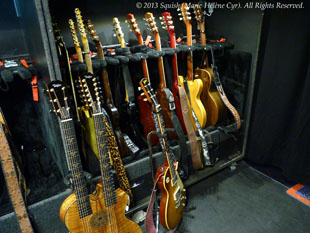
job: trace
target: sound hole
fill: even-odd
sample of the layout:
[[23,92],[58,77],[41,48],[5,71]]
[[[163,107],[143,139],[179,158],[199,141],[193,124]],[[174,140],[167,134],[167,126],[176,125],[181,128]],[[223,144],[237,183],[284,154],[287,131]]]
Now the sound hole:
[[109,221],[109,217],[106,211],[102,210],[102,211],[94,213],[93,214],[93,215],[90,220],[91,227],[94,229],[100,229],[104,227],[108,222]]

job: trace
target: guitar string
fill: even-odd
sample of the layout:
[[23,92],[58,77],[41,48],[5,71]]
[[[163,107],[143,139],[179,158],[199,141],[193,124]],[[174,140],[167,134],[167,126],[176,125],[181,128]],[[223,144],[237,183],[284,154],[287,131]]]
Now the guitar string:
[[[67,137],[65,129],[66,130],[68,129],[68,127],[66,127],[66,122],[68,121],[63,121],[61,125],[65,130],[63,132],[66,140],[65,141],[65,145],[67,148],[67,153],[75,152],[76,150],[74,151],[70,150],[70,143],[68,146],[68,141],[66,135]],[[62,111],[65,110],[61,106],[57,95],[55,93],[56,101],[56,102],[58,106],[60,115],[64,120],[68,120],[69,118],[69,116],[65,116],[64,112]],[[77,199],[78,209],[79,207],[79,203],[78,199],[80,195],[78,189],[76,189],[76,193]],[[72,161],[71,160],[71,164],[68,165],[71,166],[71,170],[73,170],[73,166],[72,165],[76,163],[72,163],[73,162],[78,162],[76,161]],[[63,88],[63,96],[65,96],[65,91]],[[67,111],[68,109],[67,102],[64,103],[66,103]],[[72,155],[71,157],[70,155],[69,160],[71,159],[72,160]],[[70,138],[72,139],[73,138],[74,140],[74,137]],[[77,184],[79,183],[78,181]],[[83,227],[84,229],[84,224]],[[83,208],[82,209],[83,211]]]
[[[101,146],[102,144],[106,147],[102,148],[102,147],[98,145],[98,149],[100,150],[104,150],[104,156],[99,150],[99,154],[101,161],[100,165],[102,170],[102,174],[107,177],[108,182],[107,183],[106,187],[106,191],[109,192],[109,188],[111,188],[110,195],[109,193],[107,200],[108,206],[109,211],[108,212],[110,217],[111,215],[111,210],[110,205],[113,204],[113,199],[115,196],[115,192],[114,183],[112,179],[111,178],[111,170],[108,151],[107,148],[106,129],[105,130],[104,119],[103,114],[99,114],[101,115],[95,116],[94,121],[96,125],[98,125],[96,128],[102,129],[103,135],[97,139]],[[116,221],[115,213],[113,208],[112,211],[112,221]],[[113,232],[115,232],[113,228],[114,228],[114,224],[112,222],[112,228]],[[103,165],[106,164],[106,167],[103,172]]]
[[[78,153],[77,155],[76,153],[74,158],[70,153],[72,152],[76,152],[77,150],[75,143],[76,143],[74,136],[72,137],[73,133],[71,128],[70,125],[71,121],[65,121],[67,122],[62,122],[64,127],[64,135],[66,139],[67,149],[69,157],[70,165],[72,173],[80,174],[80,179],[75,178],[75,192],[78,208],[80,213],[80,217],[84,231],[87,232],[91,231],[90,227],[87,222],[85,217],[89,215],[89,208],[90,206],[85,203],[86,199],[86,195],[88,198],[87,191],[85,194],[85,182],[81,181],[81,177],[83,180],[83,175],[82,171],[77,171],[82,169],[81,168],[80,166],[81,164],[78,158]],[[82,194],[79,190],[80,187],[84,188]],[[69,140],[69,139],[73,140],[75,140],[68,144]],[[76,168],[72,165],[77,164]],[[69,135],[69,138],[66,137]]]

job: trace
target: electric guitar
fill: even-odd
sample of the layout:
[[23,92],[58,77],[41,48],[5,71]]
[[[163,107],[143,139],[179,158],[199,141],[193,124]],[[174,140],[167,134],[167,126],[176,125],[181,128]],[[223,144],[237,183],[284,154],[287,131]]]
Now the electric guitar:
[[[172,57],[172,75],[173,80],[171,90],[174,96],[174,99],[176,107],[176,112],[179,119],[184,132],[186,132],[185,124],[184,121],[182,113],[181,105],[179,96],[178,79],[179,76],[178,73],[177,55],[175,52]],[[167,30],[170,36],[170,47],[175,49],[176,47],[176,40],[175,36],[174,27],[172,19],[170,12],[164,12],[163,14],[162,12],[163,25],[164,23],[163,29]],[[184,77],[180,77],[181,79]]]
[[[106,69],[103,69],[102,75],[105,98],[105,106],[108,113],[112,121],[113,128],[119,145],[120,152],[123,157],[127,156],[131,154],[136,154],[139,149],[132,141],[129,136],[123,133],[120,128],[120,116],[118,110],[114,105],[111,91],[108,76]],[[89,46],[84,25],[81,14],[78,8],[75,9],[76,18],[83,45],[85,56],[85,62],[87,67],[87,71],[92,74],[93,74],[92,62],[91,61]],[[104,60],[103,52],[101,52],[102,48],[98,36],[95,41],[97,48],[99,59]]]
[[[216,88],[213,83],[214,78],[213,71],[211,67],[209,67],[208,61],[208,57],[207,52],[204,52],[204,56],[203,63],[202,67],[195,69],[195,76],[203,81],[203,89],[200,98],[206,110],[207,114],[207,126],[215,125],[219,121],[224,120],[227,110]],[[195,17],[199,24],[201,45],[206,45],[206,38],[205,25],[203,13],[200,5],[196,4],[194,7]]]
[[[142,96],[140,94],[137,99],[138,99],[138,103],[140,111],[139,112],[139,117],[140,121],[143,126],[145,138],[147,138],[149,132],[150,132],[156,129],[155,128],[154,122],[152,119],[152,110],[151,106],[147,103],[148,102],[143,100],[146,99]],[[133,14],[129,13],[126,18],[132,31],[135,35],[138,41],[139,46],[140,45],[144,45],[143,38],[141,34],[141,32],[135,18]],[[142,66],[143,74],[144,78],[146,78],[150,81],[149,73],[148,68],[147,61],[146,59],[142,59]],[[152,135],[151,140],[151,141],[153,145],[159,142],[156,137]]]
[[119,189],[115,190],[113,176],[110,162],[109,147],[108,149],[107,134],[105,124],[105,117],[103,111],[101,94],[98,87],[99,85],[98,78],[91,74],[87,74],[82,77],[80,81],[80,89],[82,93],[81,97],[84,102],[86,107],[92,116],[94,123],[96,142],[99,158],[103,192],[105,203],[102,207],[102,211],[105,213],[104,218],[105,223],[102,232],[116,232],[114,233],[122,232],[126,233],[130,232],[134,233],[138,232],[142,232],[138,225],[125,217],[125,210],[129,197],[123,190]]
[[158,101],[148,80],[148,79],[143,78],[140,82],[141,87],[148,101],[152,104],[153,110],[153,117],[157,132],[163,136],[160,139],[160,144],[165,155],[166,159],[163,165],[158,168],[155,176],[155,180],[158,180],[158,186],[161,192],[161,199],[159,212],[160,222],[165,228],[172,230],[176,229],[182,217],[185,205],[186,205],[186,191],[178,173],[178,163],[175,157],[167,139],[167,135],[163,118],[162,113],[162,109]]
[[[186,78],[189,91],[190,103],[195,113],[202,128],[206,127],[207,117],[206,111],[200,99],[200,97],[203,87],[203,82],[199,79],[195,79],[194,81],[193,72],[193,55],[192,51],[188,51],[190,52],[187,52],[187,76]],[[181,18],[185,22],[187,34],[187,44],[188,46],[192,46],[192,36],[191,15],[187,3],[182,3],[180,9],[178,9],[182,12],[180,13],[182,17]],[[179,80],[180,86],[181,84],[184,88],[184,81],[181,77]],[[193,121],[193,125],[195,125],[194,123]]]
[[[158,59],[159,82],[156,92],[156,95],[159,102],[162,108],[162,112],[164,121],[168,129],[169,128],[174,128],[173,123],[171,119],[171,114],[169,106],[169,102],[166,97],[165,90],[163,89],[167,87],[165,78],[165,74],[163,61],[163,57],[161,55]],[[145,15],[145,19],[147,23],[149,29],[152,33],[155,39],[156,49],[156,50],[161,51],[161,43],[160,36],[158,31],[158,27],[156,25],[155,18],[152,13],[148,12]],[[172,139],[177,137],[176,133],[168,133],[168,138]]]
[[[142,147],[145,147],[145,140],[143,137],[137,120],[138,116],[135,101],[135,94],[132,79],[129,70],[128,64],[121,63],[121,70],[125,86],[125,99],[122,105],[122,119],[126,119],[126,121],[122,121],[123,123],[123,129],[127,129],[125,132],[133,138],[136,143]],[[126,48],[126,44],[123,32],[119,22],[118,18],[113,18],[113,25],[115,34],[117,37],[122,48]]]

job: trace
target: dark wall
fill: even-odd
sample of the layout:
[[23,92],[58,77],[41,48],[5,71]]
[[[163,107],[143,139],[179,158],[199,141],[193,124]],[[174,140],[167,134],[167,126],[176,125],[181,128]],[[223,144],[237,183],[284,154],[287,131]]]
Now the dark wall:
[[305,9],[289,10],[267,10],[265,16],[262,33],[262,45],[260,49],[259,64],[258,68],[255,101],[255,106],[252,119],[247,158],[257,163],[277,166],[282,169],[284,175],[292,181],[310,183],[310,165],[309,136],[310,128],[309,121],[310,117],[309,100],[310,83],[309,68],[310,56],[309,52],[310,46],[310,29],[309,4],[305,3]]
[[21,30],[20,19],[17,15],[17,12],[14,3],[14,1],[10,0],[0,0],[0,33],[1,31],[0,38],[0,57],[9,57],[23,54],[27,54],[28,52],[27,46],[26,46],[24,37],[23,30]]

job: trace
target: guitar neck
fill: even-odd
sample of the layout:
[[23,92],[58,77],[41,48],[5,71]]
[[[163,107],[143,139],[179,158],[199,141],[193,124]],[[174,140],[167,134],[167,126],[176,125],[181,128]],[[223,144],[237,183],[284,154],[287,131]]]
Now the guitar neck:
[[[193,80],[193,55],[192,51],[189,51],[187,54],[187,80],[189,81]],[[192,26],[189,22],[187,25],[186,23],[187,37],[187,44],[188,46],[192,46]]]
[[[172,66],[173,78],[174,82],[178,82],[178,68],[177,59],[177,55],[175,52],[172,57]],[[176,40],[175,35],[176,34],[172,33],[170,35],[170,42],[171,48],[176,48]]]
[[76,139],[73,121],[72,119],[61,120],[61,127],[63,135],[63,139],[69,167],[71,171],[72,175],[72,181],[77,202],[80,218],[83,218],[87,216],[92,214],[91,206],[89,201],[88,192],[85,179],[83,170]]
[[104,118],[102,113],[98,113],[100,114],[93,114],[93,116],[95,131],[97,145],[101,171],[103,186],[103,192],[104,194],[106,208],[116,203],[117,202],[115,189],[111,166],[109,153],[106,135],[106,131],[105,127]]
[[[147,61],[146,59],[142,59],[142,65],[143,73],[144,77],[148,79],[148,80],[150,79],[149,76]],[[143,39],[141,35],[142,34],[140,34],[136,36],[138,40],[138,44],[141,45],[143,45],[144,41],[143,43]]]
[[202,20],[202,23],[201,21],[199,25],[200,29],[200,35],[201,45],[206,45],[206,33],[205,28],[205,24]]
[[[158,58],[158,63],[159,79],[159,84],[158,89],[161,90],[166,87],[165,73],[164,68],[163,57],[161,56],[159,57]],[[156,50],[161,51],[161,43],[159,34],[157,33],[155,36]]]
[[154,114],[155,126],[158,132],[163,136],[160,141],[160,144],[164,152],[170,169],[171,175],[174,184],[177,180],[177,176],[176,171],[174,167],[174,163],[176,160],[176,159],[170,146],[170,144],[168,140],[167,139],[167,135],[165,126],[163,118],[161,111],[161,106],[155,108],[156,112],[152,114]]
[[83,38],[82,40],[84,53],[85,53],[85,61],[87,69],[88,72],[93,74],[93,70],[91,58],[90,52],[89,45],[87,38]]
[[94,41],[96,45],[98,58],[102,60],[104,60],[104,56],[102,46],[100,41],[99,40],[97,41],[98,40]]

